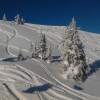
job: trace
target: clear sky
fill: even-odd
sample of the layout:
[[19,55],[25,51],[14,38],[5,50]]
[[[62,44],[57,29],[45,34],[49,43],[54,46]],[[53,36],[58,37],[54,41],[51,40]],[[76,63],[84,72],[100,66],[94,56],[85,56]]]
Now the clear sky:
[[14,16],[18,13],[23,16],[26,21],[26,22],[38,24],[56,25],[64,25],[68,24],[71,20],[73,16],[74,16],[77,22],[77,26],[80,27],[81,27],[82,30],[84,30],[92,32],[100,33],[100,0],[0,0],[0,17],[1,19],[4,13],[5,13],[8,19],[8,20],[12,20]]

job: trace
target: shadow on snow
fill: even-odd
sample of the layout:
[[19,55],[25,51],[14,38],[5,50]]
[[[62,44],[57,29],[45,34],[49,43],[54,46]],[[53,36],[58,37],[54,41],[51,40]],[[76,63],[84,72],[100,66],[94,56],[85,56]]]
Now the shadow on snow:
[[33,93],[37,91],[39,92],[46,91],[51,88],[53,87],[53,85],[48,83],[43,85],[31,87],[28,89],[23,91],[23,92],[28,93]]
[[58,62],[62,61],[61,58],[61,56],[52,56],[53,59],[52,62]]
[[[10,58],[6,58],[1,61],[8,62],[18,62],[17,57],[12,57]],[[23,60],[19,60],[19,61],[23,61],[29,59],[28,57],[24,58]]]
[[76,85],[74,85],[74,89],[78,90],[82,90],[84,89],[80,86]]
[[8,62],[17,62],[17,58],[15,57],[11,57],[13,58],[6,58],[1,61]]
[[96,60],[96,61],[89,65],[91,69],[90,74],[92,74],[99,70],[100,68],[100,60]]

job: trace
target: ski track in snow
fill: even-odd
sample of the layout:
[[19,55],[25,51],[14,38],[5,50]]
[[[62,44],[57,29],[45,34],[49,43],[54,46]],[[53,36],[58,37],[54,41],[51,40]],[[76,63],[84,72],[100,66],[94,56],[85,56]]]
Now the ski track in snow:
[[[46,68],[42,63],[37,60],[35,60],[39,65],[40,63],[40,66],[44,69],[47,74],[48,75],[61,85],[63,87],[60,87],[61,89],[71,94],[72,95],[73,95],[82,99],[83,99],[87,100],[85,99],[89,100],[87,99],[91,100],[89,99],[94,100],[100,100],[98,98],[91,96],[81,92],[75,90],[70,88],[57,80],[58,79],[53,78],[55,77],[53,76],[52,75]],[[11,40],[15,38],[15,36],[17,36],[23,38],[28,41],[31,41],[29,39],[23,36],[20,36],[17,30],[14,28],[8,25],[5,26],[9,27],[11,29],[15,30],[16,33],[12,39],[10,36],[10,35],[7,34],[11,34],[9,32],[5,31],[2,30],[3,34],[4,33],[10,37],[10,42],[11,41],[13,41]],[[10,45],[8,42],[7,49],[8,47],[7,51],[10,55],[15,56],[17,56],[13,54],[9,51],[9,47],[13,47],[14,49],[18,49],[18,47],[14,46],[10,46]],[[43,93],[41,94],[42,93],[37,93],[37,94],[40,99],[41,100],[42,100],[42,96],[40,96],[44,94]],[[15,90],[15,94],[19,95],[18,92],[17,93],[14,87],[12,88],[14,92]],[[25,81],[29,81],[29,79],[24,81],[25,82],[26,82],[28,84],[32,84],[34,83],[28,82]],[[56,44],[55,41],[52,41],[50,38],[49,40]],[[22,50],[29,52],[27,50],[23,49]],[[9,69],[11,73],[11,70],[13,71],[15,70],[10,69]],[[0,74],[3,74],[4,76],[4,74],[2,71]],[[66,100],[68,99],[69,100],[71,99],[66,97],[67,99]],[[18,80],[21,82],[21,81],[24,82],[22,80]],[[20,73],[18,72],[18,74],[22,74]],[[8,75],[10,78],[11,76],[10,74],[10,76]],[[24,75],[25,79],[28,79],[25,77]],[[24,74],[27,73],[26,71]],[[30,28],[31,30],[33,29],[31,28]],[[43,32],[43,33],[47,34],[44,32]],[[50,35],[49,35],[49,36],[53,37]],[[22,100],[22,99],[23,98],[19,99]],[[16,79],[17,80],[20,78]],[[6,24],[2,24],[4,25]],[[29,28],[28,26],[27,28]],[[14,77],[16,77],[15,75]],[[31,75],[30,77],[32,77]],[[12,77],[11,79],[13,79]],[[23,100],[25,100],[24,98]],[[64,89],[65,88],[67,89]]]
[[[17,82],[21,83],[20,82],[24,84],[26,83],[26,85],[30,85],[30,84],[34,86],[34,84],[31,79],[30,81],[29,79],[31,78],[28,76],[34,77],[32,76],[37,77],[36,74],[35,74],[32,72],[18,65],[15,65],[14,69],[12,65],[12,67],[10,66],[5,65],[7,66],[5,66],[3,65],[1,66],[0,67],[2,70],[0,70],[0,75],[3,75],[4,76],[3,80],[4,82],[5,76],[7,78],[8,77],[10,81],[15,82],[13,83]],[[19,94],[18,92],[14,86],[13,84],[6,84],[6,88],[7,86],[12,93],[13,91],[13,94],[17,97],[15,98],[19,98],[21,100],[26,100],[28,99],[24,99],[24,98],[21,94],[20,96],[20,92]],[[63,98],[64,100],[68,100],[66,99],[71,100],[72,100],[72,99],[62,96],[61,95],[56,93],[51,90],[48,90],[49,94],[53,95],[56,99],[57,97],[57,96],[61,98],[62,99]],[[35,83],[37,86],[41,84],[41,82],[40,84],[36,78],[35,81],[37,83]],[[42,93],[38,93],[39,99],[41,97],[42,99],[41,94]],[[17,75],[22,75],[21,78],[15,75],[17,72]],[[23,70],[18,70],[21,69]],[[48,94],[47,91],[46,93]],[[12,69],[12,73],[11,71]],[[11,77],[11,81],[10,79]],[[34,82],[34,78],[33,80]],[[7,81],[6,79],[5,81]],[[42,100],[41,98],[40,100]],[[13,80],[15,81],[12,81]],[[43,93],[42,94],[43,96]]]

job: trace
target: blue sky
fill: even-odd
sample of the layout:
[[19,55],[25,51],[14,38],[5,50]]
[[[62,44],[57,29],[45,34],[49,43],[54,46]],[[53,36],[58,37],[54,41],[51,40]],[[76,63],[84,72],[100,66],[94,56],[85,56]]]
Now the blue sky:
[[100,0],[0,0],[0,17],[1,19],[4,13],[5,13],[8,19],[8,20],[12,20],[14,16],[18,13],[23,16],[26,21],[26,22],[38,24],[56,25],[67,25],[71,20],[73,16],[74,16],[77,22],[77,26],[80,27],[81,27],[82,30],[84,30],[92,32],[100,33]]

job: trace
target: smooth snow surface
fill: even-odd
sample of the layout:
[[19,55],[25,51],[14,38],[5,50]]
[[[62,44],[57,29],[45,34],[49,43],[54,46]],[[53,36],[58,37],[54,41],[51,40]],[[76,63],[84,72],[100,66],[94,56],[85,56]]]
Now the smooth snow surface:
[[[85,47],[85,51],[87,59],[87,61],[92,69],[92,72],[88,79],[83,83],[74,82],[73,80],[69,80],[65,79],[65,76],[61,73],[59,69],[60,61],[60,57],[61,55],[57,47],[62,39],[62,35],[65,31],[65,27],[63,26],[53,26],[37,25],[33,24],[17,25],[13,25],[13,23],[0,21],[0,100],[100,100],[100,48],[100,35],[87,32],[86,32],[79,30],[79,34],[82,41]],[[30,59],[30,41],[34,43],[39,41],[40,34],[41,30],[42,27],[42,33],[46,34],[47,40],[47,46],[51,45],[53,50],[52,50],[54,62],[52,63],[48,63],[47,61],[43,61],[39,59]],[[17,54],[18,56],[19,50],[21,48],[23,54],[26,59],[23,61],[17,61],[16,58]],[[78,73],[77,69],[73,70],[76,71],[73,73]]]

